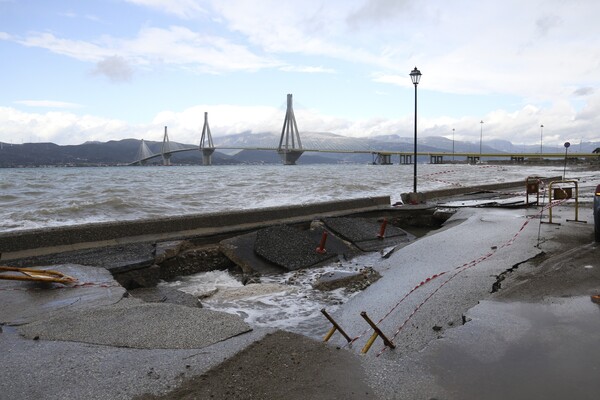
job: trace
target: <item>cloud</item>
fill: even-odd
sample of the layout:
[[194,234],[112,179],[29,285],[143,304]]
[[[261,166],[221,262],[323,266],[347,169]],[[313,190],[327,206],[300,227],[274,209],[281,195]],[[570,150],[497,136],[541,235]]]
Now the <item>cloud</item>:
[[77,14],[75,12],[71,11],[67,11],[65,12],[59,12],[58,15],[61,16],[68,18],[77,18]]
[[[116,54],[125,58],[132,67],[166,64],[190,71],[213,74],[279,68],[285,71],[328,72],[312,66],[314,57],[345,62],[336,72],[359,68],[370,69],[365,75],[378,75],[377,82],[406,85],[398,73],[416,65],[427,75],[427,89],[448,93],[500,93],[525,97],[529,101],[557,101],[572,94],[574,88],[600,81],[600,38],[595,17],[600,11],[600,2],[584,1],[571,4],[558,2],[534,3],[511,0],[500,2],[487,0],[475,3],[459,2],[450,6],[443,2],[431,2],[417,7],[407,0],[301,1],[262,0],[258,2],[209,0],[124,0],[130,3],[184,18],[188,26],[144,27],[132,39],[107,35],[86,41],[57,37],[50,33],[29,34],[18,42],[26,46],[36,46],[83,61],[97,63]],[[198,16],[211,25],[186,21]],[[302,60],[301,56],[311,57],[310,63]],[[9,40],[9,36],[0,34],[0,38]],[[511,21],[509,26],[499,21]],[[289,62],[290,56],[299,62]]]
[[28,47],[38,47],[82,61],[96,63],[96,72],[122,80],[128,76],[127,66],[140,65],[150,67],[156,64],[162,65],[167,64],[190,70],[208,73],[219,73],[231,71],[253,71],[265,68],[275,68],[285,64],[269,56],[262,56],[254,53],[245,46],[237,44],[223,37],[207,35],[179,26],[172,26],[167,29],[151,27],[142,28],[135,38],[129,39],[114,38],[106,35],[92,41],[75,40],[59,38],[50,33],[31,33],[26,38],[14,39],[19,43]]
[[[600,81],[600,35],[594,17],[600,10],[600,2],[585,1],[574,4],[555,2],[541,3],[525,3],[514,0],[499,2],[490,1],[453,3],[431,2],[417,7],[404,0],[333,1],[329,2],[310,0],[296,3],[267,0],[259,2],[226,2],[214,0],[211,7],[229,30],[244,35],[251,44],[280,57],[291,55],[317,56],[347,62],[337,70],[343,71],[363,65],[378,82],[406,86],[411,85],[403,73],[416,65],[427,75],[427,90],[464,94],[504,94],[524,97],[529,101],[558,101],[573,92],[573,86]],[[509,26],[498,21],[511,21]],[[270,15],[269,24],[263,22]]]
[[536,20],[535,26],[536,24],[536,30],[539,35],[543,37],[547,36],[550,30],[559,26],[563,21],[559,16],[553,15],[547,15]]
[[[234,2],[212,1],[212,8],[230,31],[242,34],[251,45],[262,49],[269,54],[286,55],[291,54],[312,55],[367,64],[374,63],[379,64],[382,60],[369,48],[365,48],[352,41],[357,37],[349,34],[344,16],[352,10],[352,2],[326,2],[311,0],[300,2],[285,2],[274,0],[264,0],[259,2]],[[268,17],[268,23],[264,22]]]
[[[129,125],[121,121],[107,119],[90,115],[78,115],[70,112],[56,111],[41,113],[28,113],[9,107],[0,107],[0,141],[16,143],[32,141],[43,142],[53,142],[59,144],[78,144],[88,141],[103,141],[113,139],[117,140],[129,137]],[[133,127],[138,134],[142,134],[143,128]]]
[[[64,12],[59,12],[58,15],[63,17],[72,19],[79,18],[78,14],[72,11],[68,11]],[[93,14],[86,14],[82,17],[84,18],[91,21],[98,22],[102,22],[102,20],[97,16]]]
[[183,19],[190,19],[201,15],[205,15],[206,11],[200,5],[200,1],[188,0],[124,0],[127,2],[137,5],[151,8],[171,14],[175,15]]
[[[357,97],[363,89],[370,92],[392,86],[412,87],[408,74],[415,65],[424,73],[419,89],[434,95],[438,93],[485,95],[489,98],[509,98],[513,104],[497,105],[497,110],[483,115],[485,136],[535,142],[541,122],[547,127],[548,135],[568,139],[571,135],[595,138],[600,110],[597,89],[600,82],[600,31],[596,20],[600,10],[600,2],[524,2],[515,0],[470,2],[428,2],[414,6],[406,0],[305,0],[301,2],[275,0],[247,1],[202,0],[195,1],[123,0],[141,7],[146,7],[186,20],[170,26],[158,25],[160,18],[148,23],[129,36],[106,35],[71,37],[59,31],[16,33],[0,32],[0,39],[42,49],[90,64],[95,74],[120,82],[131,80],[135,71],[167,66],[169,71],[220,74],[266,70],[319,74],[336,73],[334,81],[356,83]],[[412,118],[356,120],[325,115],[310,110],[296,110],[300,130],[324,130],[351,135],[364,131],[372,135],[397,132],[405,136],[412,130]],[[216,123],[224,134],[248,130],[279,129],[283,118],[272,108],[226,108],[234,105],[211,105],[211,129]],[[478,138],[480,118],[448,118],[442,109],[437,117],[420,121],[424,135],[445,135],[453,129],[464,138]],[[185,110],[165,111],[154,119],[170,119],[173,124],[191,135],[203,114],[201,110],[191,107]],[[219,110],[238,111],[249,118],[245,111],[258,113],[248,121],[219,114]],[[134,133],[152,126],[154,121],[146,126],[126,126]],[[379,83],[368,87],[363,78]]]
[[383,22],[392,21],[397,18],[398,14],[404,13],[411,10],[413,2],[406,0],[368,0],[357,10],[350,13],[346,18],[346,20],[351,27],[356,28],[363,25],[379,24]]
[[37,47],[46,49],[54,53],[70,57],[81,61],[94,62],[98,62],[105,58],[113,55],[115,51],[100,43],[95,43],[79,40],[62,39],[57,37],[50,33],[33,33],[23,39],[16,39],[17,42],[27,47]]
[[596,92],[596,89],[592,87],[583,87],[576,89],[573,93],[573,95],[578,96],[587,96],[592,94]]
[[[131,124],[124,121],[90,115],[79,115],[69,112],[28,113],[9,107],[0,107],[0,141],[7,142],[27,141],[32,137],[39,141],[49,141],[61,144],[78,144],[87,141],[102,141],[132,138],[161,141],[164,127],[168,125],[170,140],[194,145],[199,142],[203,124],[204,112],[208,112],[212,134],[216,141],[223,136],[244,132],[280,132],[286,111],[276,107],[267,106],[209,105],[194,105],[181,110],[166,110],[158,113],[147,123]],[[450,137],[454,128],[456,139],[478,143],[481,129],[480,120],[483,119],[483,142],[498,139],[508,140],[516,144],[538,144],[540,137],[540,125],[544,124],[544,146],[559,146],[566,141],[600,141],[600,135],[595,127],[600,126],[600,93],[588,96],[586,106],[578,112],[565,101],[544,109],[530,104],[512,112],[499,109],[477,118],[473,117],[452,118],[445,116],[419,118],[419,137],[438,136]],[[295,114],[301,137],[303,132],[327,132],[350,137],[370,137],[393,134],[408,138],[412,137],[414,125],[412,113],[395,119],[379,118],[344,118],[325,114],[311,109],[295,108]]]
[[114,82],[126,82],[131,80],[133,73],[133,69],[123,57],[117,56],[112,56],[104,59],[96,64],[96,68],[92,72],[94,75],[104,75]]
[[321,66],[317,67],[309,66],[284,66],[280,68],[280,70],[288,72],[292,72],[313,73],[323,73],[332,74],[337,72],[334,69],[321,67]]
[[61,101],[45,100],[20,100],[13,103],[23,105],[30,107],[56,108],[80,108],[84,106],[76,103],[65,102]]

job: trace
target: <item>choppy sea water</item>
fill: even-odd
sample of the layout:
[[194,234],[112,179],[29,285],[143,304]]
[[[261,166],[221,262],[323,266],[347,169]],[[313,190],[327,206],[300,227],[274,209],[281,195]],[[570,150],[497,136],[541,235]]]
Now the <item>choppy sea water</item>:
[[[130,220],[168,216],[291,205],[363,197],[389,195],[393,203],[399,200],[401,193],[413,190],[413,165],[306,165],[288,166],[278,165],[246,166],[135,167],[55,168],[0,169],[0,232],[107,221]],[[423,164],[418,166],[418,190],[422,191],[466,185],[523,180],[530,175],[554,176],[563,174],[561,168],[541,167],[475,165],[437,165]]]

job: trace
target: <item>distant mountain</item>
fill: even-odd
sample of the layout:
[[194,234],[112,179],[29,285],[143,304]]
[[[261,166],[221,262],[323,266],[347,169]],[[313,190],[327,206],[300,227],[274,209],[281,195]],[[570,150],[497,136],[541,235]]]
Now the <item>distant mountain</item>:
[[[142,141],[135,139],[126,139],[118,141],[98,142],[87,142],[80,145],[61,146],[51,143],[29,143],[14,145],[0,142],[0,167],[62,165],[85,166],[110,165],[126,165],[135,161]],[[328,163],[368,163],[373,161],[373,155],[368,152],[387,151],[413,151],[413,139],[396,135],[386,135],[368,138],[351,138],[327,132],[301,132],[300,137],[304,149],[327,150],[332,152],[306,152],[298,159],[298,164]],[[282,161],[276,151],[262,150],[238,150],[242,148],[260,148],[275,149],[279,146],[280,134],[273,132],[249,133],[243,133],[214,138],[215,146],[230,149],[216,150],[212,158],[213,164],[278,164]],[[452,152],[453,148],[455,152],[479,152],[479,143],[455,141],[444,137],[429,137],[419,138],[418,152]],[[505,140],[490,140],[483,142],[481,151],[485,153],[529,152],[539,153],[539,145],[515,145]],[[187,151],[173,154],[171,158],[172,164],[193,165],[202,164],[202,154],[198,151]],[[570,151],[591,152],[600,146],[600,142],[584,142],[571,145]],[[162,142],[144,141],[153,154],[161,154]],[[544,145],[544,152],[562,152],[565,148],[555,145]],[[172,148],[195,148],[197,146],[171,142]],[[161,156],[148,161],[148,164],[162,164]],[[367,150],[367,153],[352,153],[357,150]],[[428,161],[427,156],[421,156],[419,161]]]
[[[51,143],[27,143],[19,145],[0,143],[0,167],[56,166],[90,166],[113,165],[127,165],[135,160],[141,141],[136,139],[126,139],[121,141],[97,142],[89,142],[79,145],[71,145],[61,146]],[[172,154],[171,160],[173,164],[202,164],[202,158],[199,150]],[[216,152],[213,156],[213,164],[236,164],[240,162],[226,155]],[[145,142],[153,153],[159,153],[162,143],[158,142]],[[162,164],[162,158],[158,157],[149,161],[148,164]]]

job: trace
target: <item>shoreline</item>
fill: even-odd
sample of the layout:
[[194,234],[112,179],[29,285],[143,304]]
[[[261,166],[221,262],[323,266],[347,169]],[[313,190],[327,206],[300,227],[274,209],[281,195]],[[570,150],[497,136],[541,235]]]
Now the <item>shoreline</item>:
[[[191,237],[207,237],[231,234],[258,229],[266,226],[284,223],[302,223],[324,215],[331,216],[355,215],[371,213],[384,213],[391,210],[390,196],[371,197],[264,208],[185,215],[170,217],[124,221],[103,222],[25,230],[0,232],[0,253],[5,260],[115,245],[153,241],[179,240]],[[477,191],[496,190],[524,186],[524,181],[515,181],[436,190],[423,192],[427,199],[432,200]],[[543,182],[559,179],[559,177],[541,178]],[[409,212],[415,211],[416,207],[408,208]]]

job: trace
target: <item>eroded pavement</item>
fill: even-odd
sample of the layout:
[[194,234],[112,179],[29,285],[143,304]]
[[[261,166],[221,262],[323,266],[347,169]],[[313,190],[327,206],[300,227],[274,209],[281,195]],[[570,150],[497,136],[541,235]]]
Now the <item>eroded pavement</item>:
[[[585,296],[600,290],[598,246],[590,244],[592,225],[565,223],[571,208],[556,209],[555,219],[562,225],[539,224],[538,209],[461,209],[442,229],[402,247],[374,267],[383,277],[347,302],[333,316],[356,341],[350,346],[336,333],[331,343],[357,354],[372,332],[359,314],[364,310],[397,345],[393,350],[384,347],[380,338],[361,360],[370,386],[381,399],[414,398],[466,399],[485,398],[551,398],[569,393],[575,398],[596,398],[599,386],[589,378],[597,375],[597,351],[587,351],[599,342],[597,324],[600,309]],[[186,379],[202,374],[264,336],[270,329],[252,329],[237,317],[197,308],[161,303],[149,304],[124,296],[125,292],[104,269],[71,265],[61,271],[90,284],[67,289],[42,290],[31,284],[0,282],[0,321],[4,324],[0,339],[2,357],[0,391],[11,399],[46,398],[88,398],[127,399],[142,393],[166,393]],[[591,219],[591,213],[583,212],[580,219]],[[562,368],[569,367],[569,374],[559,374]],[[550,382],[540,391],[540,381]]]
[[[338,335],[335,343],[356,352],[362,349],[371,331],[359,315],[364,310],[375,321],[383,320],[378,325],[394,342],[396,349],[387,349],[379,338],[362,360],[372,386],[380,397],[386,399],[413,398],[462,399],[560,399],[564,398],[595,399],[600,388],[597,377],[600,370],[600,306],[591,302],[590,295],[600,293],[600,246],[593,243],[593,224],[565,222],[574,211],[569,207],[559,207],[554,212],[561,225],[540,224],[536,209],[510,210],[463,209],[447,223],[454,226],[406,246],[377,267],[383,278],[349,301],[333,316],[351,336],[359,338],[350,346]],[[580,221],[592,220],[592,215],[584,210],[580,215]]]

